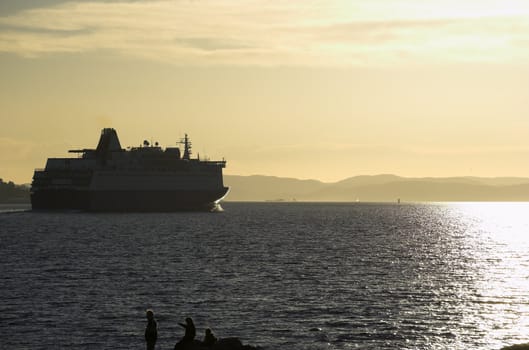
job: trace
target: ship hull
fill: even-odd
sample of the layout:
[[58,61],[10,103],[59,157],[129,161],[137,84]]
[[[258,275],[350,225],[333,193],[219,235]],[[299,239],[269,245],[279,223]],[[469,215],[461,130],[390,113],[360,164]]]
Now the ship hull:
[[220,201],[227,193],[229,188],[225,187],[220,189],[212,190],[115,190],[102,191],[66,189],[58,190],[49,189],[36,191],[31,194],[32,210],[76,210],[96,212],[164,212],[187,211],[210,211],[215,209]]

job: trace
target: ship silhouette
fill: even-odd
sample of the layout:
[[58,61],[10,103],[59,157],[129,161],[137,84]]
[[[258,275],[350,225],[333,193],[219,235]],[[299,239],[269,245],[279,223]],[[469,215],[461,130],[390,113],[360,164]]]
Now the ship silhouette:
[[219,202],[227,195],[229,188],[224,186],[222,170],[226,165],[226,161],[211,161],[192,158],[191,143],[187,135],[179,142],[183,147],[183,155],[179,147],[161,148],[157,142],[153,145],[146,140],[141,147],[122,149],[115,129],[105,128],[102,132],[96,149],[71,150],[68,152],[78,154],[78,158],[49,158],[44,169],[35,169],[31,189],[31,202],[33,210],[67,210],[131,212],[161,212],[191,210],[214,210],[219,207]]

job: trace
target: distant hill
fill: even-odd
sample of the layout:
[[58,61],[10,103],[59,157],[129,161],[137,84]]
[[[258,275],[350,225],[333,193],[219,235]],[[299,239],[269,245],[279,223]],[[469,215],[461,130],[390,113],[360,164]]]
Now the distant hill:
[[30,201],[29,194],[29,188],[25,185],[17,185],[12,182],[13,181],[5,182],[0,178],[0,203],[7,203],[11,204],[20,203],[27,203]]
[[371,201],[394,202],[399,198],[403,201],[529,201],[529,178],[504,177],[498,178],[463,177],[437,178],[408,178],[384,174],[372,176],[357,176],[333,183],[325,183],[314,180],[303,180],[265,176],[225,176],[225,184],[232,188],[226,200],[235,201],[289,201],[293,200],[304,201]]
[[270,176],[255,175],[251,176],[224,175],[224,184],[231,187],[228,197],[229,200],[240,201],[253,201],[276,200],[292,200],[298,197],[304,197],[309,196],[314,192],[327,187],[327,184],[316,180],[303,180],[291,178],[285,178]]

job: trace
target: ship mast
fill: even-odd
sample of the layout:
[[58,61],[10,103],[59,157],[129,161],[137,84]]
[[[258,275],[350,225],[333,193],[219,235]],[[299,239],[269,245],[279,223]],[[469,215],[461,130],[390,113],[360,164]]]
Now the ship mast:
[[189,160],[191,156],[192,152],[191,151],[192,146],[191,142],[188,137],[188,134],[186,133],[184,138],[182,139],[180,143],[184,144],[184,151],[183,158],[181,159],[185,159]]

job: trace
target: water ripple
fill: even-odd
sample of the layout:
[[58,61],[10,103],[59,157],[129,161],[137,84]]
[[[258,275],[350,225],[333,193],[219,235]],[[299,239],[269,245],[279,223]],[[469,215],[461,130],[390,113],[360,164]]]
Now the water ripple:
[[30,349],[66,348],[71,349],[126,349],[143,347],[144,309],[153,307],[160,327],[160,348],[171,348],[182,334],[177,324],[190,314],[195,320],[200,334],[210,326],[218,336],[238,336],[248,343],[262,345],[269,349],[497,349],[504,345],[529,341],[529,246],[528,204],[495,203],[439,205],[225,203],[223,213],[127,214],[37,213],[21,211],[0,214],[0,328],[5,348]]

